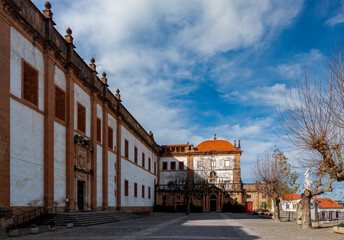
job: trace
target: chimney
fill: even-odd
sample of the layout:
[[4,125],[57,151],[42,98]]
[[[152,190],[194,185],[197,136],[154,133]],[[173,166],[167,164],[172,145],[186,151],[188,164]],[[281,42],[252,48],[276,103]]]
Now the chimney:
[[238,148],[240,149],[241,148],[241,144],[239,139],[238,144]]
[[214,140],[217,140],[216,134],[214,134]]
[[236,148],[236,140],[234,140],[234,148]]

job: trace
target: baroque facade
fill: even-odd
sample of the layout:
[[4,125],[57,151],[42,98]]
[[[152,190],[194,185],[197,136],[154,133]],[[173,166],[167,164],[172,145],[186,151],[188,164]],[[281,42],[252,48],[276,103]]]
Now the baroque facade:
[[265,195],[260,193],[256,184],[243,184],[241,180],[241,174],[240,159],[242,152],[239,139],[238,146],[234,145],[227,141],[217,139],[215,134],[213,140],[204,141],[195,147],[189,144],[169,145],[164,145],[160,147],[159,186],[156,187],[156,205],[167,207],[169,206],[176,210],[185,206],[185,199],[189,194],[191,204],[204,212],[213,211],[223,211],[226,205],[244,205],[246,211],[251,212],[260,208],[262,204],[267,202]]
[[[163,193],[170,184],[198,184],[198,188],[203,187],[205,182],[211,184],[205,193],[194,195],[193,203],[201,207],[203,211],[221,211],[226,202],[246,204],[249,211],[259,208],[256,202],[254,194],[260,194],[253,188],[242,184],[241,179],[240,157],[242,152],[239,145],[216,139],[204,142],[196,147],[188,144],[159,146],[155,141],[152,132],[147,133],[123,105],[118,88],[115,94],[110,91],[105,73],[99,78],[93,57],[87,65],[75,50],[71,29],[67,29],[65,36],[60,35],[54,26],[53,16],[50,3],[46,2],[44,11],[40,12],[30,0],[0,0],[0,69],[1,75],[0,102],[0,219],[3,212],[12,212],[17,214],[33,208],[54,209],[59,211],[112,210],[143,212],[152,211],[154,204],[158,205],[166,202]],[[177,198],[177,202],[173,197],[173,208],[178,204],[183,205],[185,201],[185,188]]]

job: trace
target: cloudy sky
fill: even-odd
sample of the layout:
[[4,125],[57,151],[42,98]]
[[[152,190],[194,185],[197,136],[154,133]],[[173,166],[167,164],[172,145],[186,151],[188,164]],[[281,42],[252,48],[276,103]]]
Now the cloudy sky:
[[[241,139],[243,152],[242,159],[242,177],[244,182],[250,181],[252,166],[258,154],[275,145],[285,150],[285,143],[276,135],[279,125],[275,110],[276,106],[283,103],[284,94],[292,88],[296,78],[301,78],[305,66],[316,73],[324,66],[336,43],[344,31],[344,1],[319,0],[315,1],[292,0],[288,1],[257,0],[211,0],[205,1],[197,0],[125,0],[121,1],[111,0],[50,0],[57,28],[63,36],[66,28],[70,27],[73,31],[74,42],[78,53],[88,64],[91,57],[95,57],[98,73],[106,71],[111,91],[120,88],[124,106],[128,109],[148,132],[152,130],[158,144],[174,144],[190,142],[195,145],[214,136],[215,132],[220,139],[226,139],[233,143],[234,139]],[[33,0],[37,7],[42,11],[45,0]]]

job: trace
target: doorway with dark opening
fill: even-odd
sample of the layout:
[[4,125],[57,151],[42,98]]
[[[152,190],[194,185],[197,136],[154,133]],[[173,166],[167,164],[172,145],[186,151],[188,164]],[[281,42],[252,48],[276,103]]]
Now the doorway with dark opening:
[[84,209],[84,188],[85,182],[83,181],[78,181],[77,186],[77,203],[78,209],[79,211],[83,211]]

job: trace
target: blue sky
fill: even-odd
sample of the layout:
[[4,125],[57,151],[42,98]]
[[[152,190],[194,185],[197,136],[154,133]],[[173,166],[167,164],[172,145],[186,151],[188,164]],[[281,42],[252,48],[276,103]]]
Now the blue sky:
[[[284,96],[292,88],[296,78],[300,78],[305,67],[310,68],[315,75],[324,67],[344,29],[344,1],[323,0],[311,1],[294,0],[288,1],[273,1],[267,0],[253,1],[224,1],[218,0],[206,1],[180,0],[170,1],[146,0],[119,1],[107,0],[98,1],[90,0],[75,1],[59,0],[51,0],[54,21],[61,34],[65,36],[65,29],[69,27],[73,30],[74,43],[79,54],[88,64],[91,57],[95,57],[98,73],[106,71],[111,91],[120,88],[123,103],[147,131],[152,131],[158,144],[174,144],[190,142],[195,145],[214,136],[215,132],[220,139],[225,139],[233,143],[234,139],[241,139],[243,152],[242,159],[242,177],[244,182],[251,181],[252,168],[257,156],[275,145],[285,150],[290,158],[295,158],[295,151],[287,146],[275,133],[279,131],[279,125],[275,110],[276,106],[283,103]],[[37,7],[42,10],[45,1],[33,0]]]

